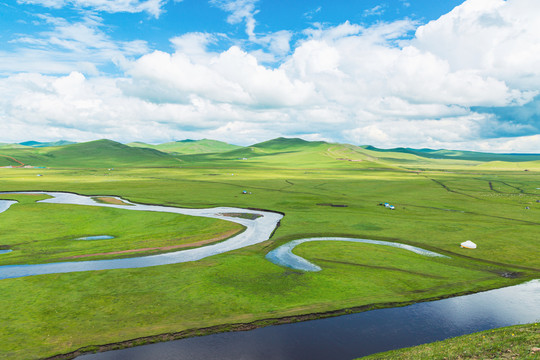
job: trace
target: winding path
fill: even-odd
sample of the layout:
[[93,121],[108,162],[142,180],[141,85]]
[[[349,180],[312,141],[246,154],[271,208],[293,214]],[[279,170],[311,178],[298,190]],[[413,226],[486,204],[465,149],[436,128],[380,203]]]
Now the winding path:
[[10,156],[4,155],[0,155],[2,157],[8,158],[16,162],[21,165],[15,166],[16,167],[21,167],[25,166],[25,164],[18,160]]

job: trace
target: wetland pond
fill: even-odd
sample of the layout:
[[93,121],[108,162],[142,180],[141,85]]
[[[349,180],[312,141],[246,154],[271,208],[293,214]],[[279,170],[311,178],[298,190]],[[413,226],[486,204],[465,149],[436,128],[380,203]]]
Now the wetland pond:
[[436,301],[419,303],[403,307],[376,310],[330,318],[266,327],[248,331],[223,333],[153,344],[113,351],[79,356],[78,360],[116,360],[123,359],[140,360],[147,359],[176,360],[188,359],[193,360],[203,359],[207,360],[248,359],[253,360],[294,359],[327,360],[351,359],[379,352],[421,344],[495,328],[540,321],[540,280],[534,280],[520,285]]
[[114,239],[114,236],[104,235],[99,235],[95,236],[91,236],[76,238],[75,240],[89,241],[96,240],[105,240]]

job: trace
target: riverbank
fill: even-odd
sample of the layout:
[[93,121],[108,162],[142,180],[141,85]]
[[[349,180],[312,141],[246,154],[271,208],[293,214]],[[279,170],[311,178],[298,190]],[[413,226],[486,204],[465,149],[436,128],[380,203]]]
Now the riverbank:
[[[289,324],[307,321],[336,317],[344,315],[348,315],[380,309],[395,310],[400,307],[404,307],[415,304],[427,303],[443,299],[455,299],[472,293],[456,294],[450,296],[442,296],[434,298],[425,299],[414,302],[402,302],[373,304],[332,311],[315,313],[258,320],[252,322],[229,324],[225,324],[203,328],[195,328],[177,332],[137,338],[129,340],[106,344],[86,346],[69,353],[56,355],[45,359],[50,360],[57,360],[72,359],[85,354],[124,349],[139,346],[158,343],[222,333],[229,332],[249,331],[269,326]],[[519,287],[527,286],[525,284],[518,286]]]

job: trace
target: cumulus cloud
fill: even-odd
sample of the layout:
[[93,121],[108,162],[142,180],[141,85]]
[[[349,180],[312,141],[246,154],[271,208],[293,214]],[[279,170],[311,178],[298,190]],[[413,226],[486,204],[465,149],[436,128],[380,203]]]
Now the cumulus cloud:
[[533,0],[468,0],[445,15],[438,19],[418,28],[411,44],[421,50],[425,50],[446,61],[452,71],[473,71],[481,76],[490,76],[505,82],[510,86],[531,90],[537,90],[540,86],[540,72],[538,72],[538,63],[540,63],[540,2]]
[[35,140],[72,139],[81,141],[99,138],[110,138],[122,141],[140,140],[151,141],[165,141],[197,135],[202,136],[205,130],[218,128],[223,121],[234,121],[239,119],[235,111],[231,111],[228,104],[214,104],[205,99],[193,97],[188,104],[157,104],[132,97],[126,97],[117,85],[118,79],[98,78],[87,79],[82,73],[74,72],[68,75],[60,77],[35,74],[18,74],[0,80],[0,89],[4,95],[0,100],[0,117],[2,124],[10,125],[3,128],[3,138],[7,141],[19,141],[27,138],[30,133]]
[[[538,90],[540,86],[540,14],[537,0],[468,0],[441,18],[421,26],[410,19],[366,26],[348,22],[335,26],[317,24],[298,35],[300,39],[291,47],[291,31],[262,34],[255,33],[256,0],[213,0],[213,4],[230,13],[228,20],[231,24],[245,23],[248,40],[263,47],[259,53],[251,51],[248,44],[239,41],[224,50],[208,50],[225,37],[219,34],[197,33],[183,34],[170,39],[175,51],[169,52],[148,50],[145,43],[125,44],[113,41],[100,31],[99,18],[80,23],[71,23],[52,18],[42,17],[53,25],[53,30],[35,37],[19,37],[18,43],[28,45],[35,51],[51,47],[67,49],[74,54],[88,54],[96,50],[102,60],[87,62],[96,66],[107,58],[117,57],[124,73],[121,78],[90,76],[73,63],[72,74],[59,76],[20,74],[0,79],[0,88],[5,95],[0,101],[0,121],[11,124],[6,133],[15,138],[20,132],[20,124],[27,124],[31,129],[48,126],[55,135],[68,132],[74,140],[103,137],[121,140],[165,141],[185,137],[208,137],[245,144],[283,135],[381,146],[440,147],[496,151],[538,151]],[[270,55],[274,63],[270,66],[262,59]]]
[[216,102],[221,102],[257,108],[282,107],[301,105],[314,96],[314,89],[310,84],[297,80],[291,80],[282,69],[271,69],[260,65],[255,57],[234,46],[226,51],[211,57],[207,57],[204,61],[199,57],[197,63],[185,53],[179,51],[172,54],[157,51],[144,56],[130,64],[128,71],[131,81],[123,86],[125,93],[156,102],[187,103],[192,96],[196,96]]

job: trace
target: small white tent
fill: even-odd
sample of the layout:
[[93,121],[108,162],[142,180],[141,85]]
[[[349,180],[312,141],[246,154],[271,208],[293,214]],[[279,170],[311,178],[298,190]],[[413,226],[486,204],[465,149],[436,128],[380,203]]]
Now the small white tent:
[[476,249],[477,247],[477,245],[473,242],[469,240],[465,241],[466,242],[461,243],[461,247],[471,249]]

